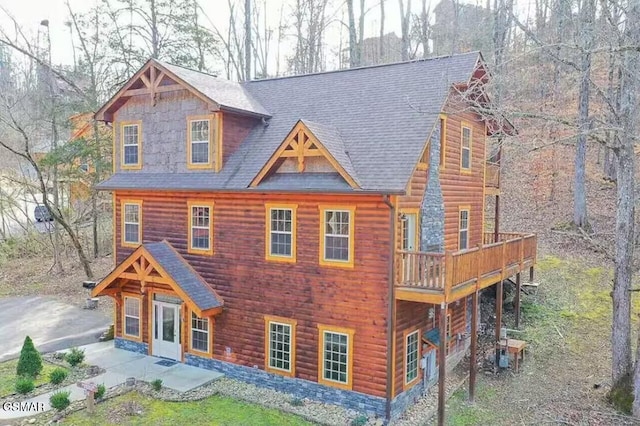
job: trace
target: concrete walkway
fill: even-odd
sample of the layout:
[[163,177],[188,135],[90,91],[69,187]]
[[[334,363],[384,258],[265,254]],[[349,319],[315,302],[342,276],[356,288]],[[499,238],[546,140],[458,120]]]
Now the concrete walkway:
[[[85,381],[97,384],[104,384],[107,389],[122,384],[130,377],[134,377],[138,380],[151,381],[161,378],[163,386],[180,392],[185,392],[209,383],[223,376],[223,374],[215,371],[198,368],[179,363],[169,367],[161,366],[156,363],[162,359],[114,348],[112,342],[101,342],[79,347],[85,351],[85,363],[99,366],[105,369],[104,373]],[[10,420],[32,415],[50,410],[49,399],[53,392],[46,393],[24,401],[26,403],[34,403],[30,405],[39,411],[32,412],[22,411],[4,411],[0,405],[0,420]],[[70,391],[70,401],[76,401],[85,398],[84,390],[74,384],[61,388],[56,391]]]

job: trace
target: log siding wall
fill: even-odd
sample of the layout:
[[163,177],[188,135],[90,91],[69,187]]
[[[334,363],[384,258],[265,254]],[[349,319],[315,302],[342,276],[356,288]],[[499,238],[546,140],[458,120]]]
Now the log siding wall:
[[[296,377],[317,382],[318,374],[318,324],[354,328],[353,390],[384,398],[386,385],[386,351],[386,318],[388,295],[389,229],[389,211],[381,196],[364,195],[359,196],[232,194],[117,191],[116,196],[116,223],[120,223],[120,199],[136,197],[143,200],[143,243],[167,239],[225,301],[224,312],[216,318],[214,336],[214,357],[223,358],[226,347],[230,347],[239,365],[264,367],[264,314],[297,320]],[[355,265],[353,270],[319,265],[318,245],[320,224],[320,205],[325,204],[355,205]],[[287,264],[265,261],[265,203],[297,203],[297,263]],[[213,216],[213,255],[196,255],[187,253],[187,202],[191,199],[216,201]],[[122,261],[134,250],[120,245],[121,229],[117,225],[115,233],[118,263]]]

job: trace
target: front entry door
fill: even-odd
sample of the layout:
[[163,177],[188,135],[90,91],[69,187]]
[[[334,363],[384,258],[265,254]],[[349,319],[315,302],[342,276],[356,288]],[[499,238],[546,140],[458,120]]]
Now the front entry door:
[[180,305],[155,301],[153,301],[153,318],[152,341],[152,355],[160,357],[169,358],[175,360],[181,360],[180,329]]

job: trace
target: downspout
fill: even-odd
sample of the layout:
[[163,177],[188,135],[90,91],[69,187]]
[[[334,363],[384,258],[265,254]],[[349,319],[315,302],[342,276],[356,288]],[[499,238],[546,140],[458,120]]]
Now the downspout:
[[388,274],[388,311],[387,315],[388,319],[387,324],[387,371],[386,394],[386,414],[385,416],[387,421],[391,421],[391,401],[392,397],[393,367],[393,331],[395,328],[395,298],[394,275],[395,241],[395,226],[396,210],[395,206],[391,203],[389,195],[384,195],[383,201],[389,207],[390,229],[390,252]]

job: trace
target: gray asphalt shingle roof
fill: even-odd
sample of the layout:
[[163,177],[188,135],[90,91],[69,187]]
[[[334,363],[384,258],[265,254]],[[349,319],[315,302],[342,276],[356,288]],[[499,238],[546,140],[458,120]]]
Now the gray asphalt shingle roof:
[[143,246],[171,277],[176,283],[202,311],[223,306],[223,302],[214,291],[173,247],[165,241],[150,243],[144,243]]
[[[299,120],[303,120],[343,167],[365,191],[403,193],[430,134],[444,105],[452,84],[469,82],[480,56],[478,52],[464,54],[400,63],[305,75],[247,82],[233,85],[241,87],[259,105],[272,116],[266,123],[257,125],[229,158],[219,173],[195,174],[191,177],[171,175],[136,180],[134,188],[151,189],[178,189],[240,190],[247,188]],[[204,80],[216,78],[190,70],[191,80],[181,77],[216,101],[221,99]],[[105,189],[120,189],[128,176],[127,172],[115,175],[100,186]],[[289,184],[278,178],[278,188],[292,189],[301,187],[294,182],[303,174],[292,173],[287,176]],[[255,189],[260,190],[266,181]]]

